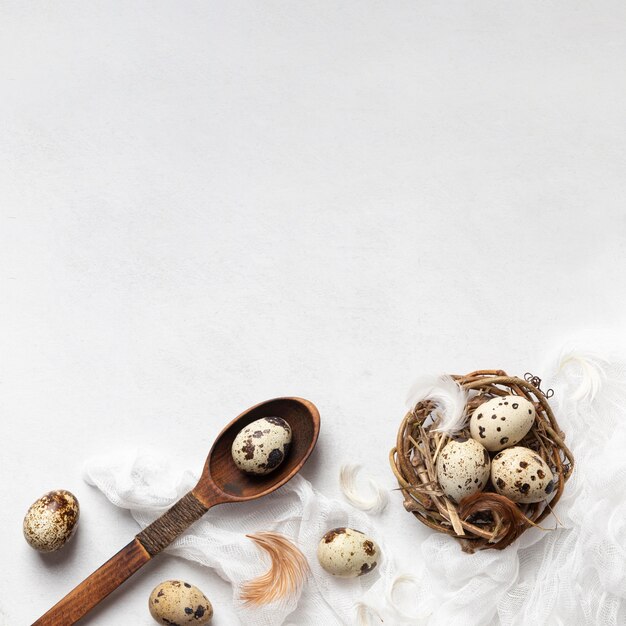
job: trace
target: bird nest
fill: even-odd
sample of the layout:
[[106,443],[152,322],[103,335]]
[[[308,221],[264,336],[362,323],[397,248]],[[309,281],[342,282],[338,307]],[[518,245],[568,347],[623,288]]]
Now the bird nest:
[[398,432],[396,445],[390,452],[391,466],[404,496],[404,507],[421,522],[432,529],[450,535],[459,541],[464,551],[470,553],[483,549],[504,549],[530,527],[537,527],[549,515],[561,496],[574,465],[574,458],[564,442],[565,435],[560,429],[548,401],[553,392],[540,390],[541,380],[529,374],[523,379],[509,376],[502,370],[479,370],[463,376],[451,376],[468,394],[463,427],[453,438],[470,438],[469,422],[473,411],[484,402],[498,396],[517,395],[524,397],[535,405],[536,418],[529,432],[517,445],[530,448],[546,462],[554,475],[554,488],[549,500],[528,504],[517,503],[495,492],[490,479],[483,491],[463,498],[458,504],[444,494],[437,480],[436,461],[439,453],[451,437],[435,430],[441,419],[435,402],[426,398],[415,405],[403,419]]

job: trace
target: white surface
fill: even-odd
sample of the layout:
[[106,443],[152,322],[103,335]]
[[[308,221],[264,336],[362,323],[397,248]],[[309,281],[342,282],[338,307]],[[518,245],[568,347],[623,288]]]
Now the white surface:
[[[540,372],[547,350],[575,330],[588,326],[619,329],[625,317],[626,196],[626,6],[620,2],[362,2],[238,2],[0,3],[0,136],[1,284],[0,407],[4,429],[0,468],[5,490],[0,515],[0,602],[10,625],[29,623],[135,534],[135,523],[80,481],[82,461],[95,452],[143,441],[168,448],[175,462],[198,468],[220,426],[250,404],[280,394],[298,394],[317,402],[324,420],[320,444],[303,474],[328,495],[338,494],[338,469],[346,461],[366,463],[392,487],[387,461],[410,382],[417,374],[497,366],[515,373]],[[215,626],[231,625],[228,588],[209,571],[169,558],[153,563],[84,622],[150,624],[145,606],[150,589],[163,577],[188,577],[215,601]],[[80,532],[67,551],[42,559],[21,538],[21,519],[28,505],[43,492],[61,486],[77,493],[83,508]],[[412,557],[405,545],[418,544],[428,531],[408,518],[397,495],[383,521],[398,562],[410,572]]]

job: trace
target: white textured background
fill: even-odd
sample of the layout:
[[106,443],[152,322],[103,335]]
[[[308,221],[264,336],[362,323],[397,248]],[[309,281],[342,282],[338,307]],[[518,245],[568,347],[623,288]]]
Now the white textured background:
[[[137,530],[131,519],[81,482],[82,461],[97,451],[143,442],[163,448],[179,464],[200,469],[215,433],[246,406],[279,394],[301,395],[318,403],[324,426],[316,455],[303,474],[327,494],[338,494],[337,473],[342,461],[364,462],[392,488],[387,461],[410,382],[419,373],[499,367],[518,374],[540,372],[547,351],[573,331],[587,327],[622,329],[626,311],[626,4],[616,1],[318,2],[30,2],[0,1],[0,231],[1,293],[0,396],[2,505],[0,509],[0,604],[10,626],[29,623],[132,537]],[[186,577],[206,591],[216,606],[215,626],[233,625],[229,587],[210,572],[167,557],[154,562],[85,621],[88,625],[148,624],[147,595],[162,578]],[[52,487],[74,490],[83,505],[79,534],[66,551],[43,559],[21,539],[22,516],[32,501]],[[410,550],[428,532],[407,516],[396,493],[383,525],[398,564],[411,571]]]

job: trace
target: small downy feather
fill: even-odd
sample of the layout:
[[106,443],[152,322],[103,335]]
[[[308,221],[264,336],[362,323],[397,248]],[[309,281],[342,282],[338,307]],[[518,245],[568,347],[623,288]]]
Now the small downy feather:
[[270,556],[270,567],[267,572],[256,578],[246,582],[242,585],[240,597],[244,603],[252,605],[264,605],[284,598],[290,595],[299,595],[309,571],[308,563],[304,555],[291,541],[281,534],[270,532],[259,532],[254,534],[246,536]]
[[408,623],[413,624],[422,623],[430,617],[430,613],[423,614],[419,613],[410,614],[403,610],[401,603],[396,598],[396,589],[403,585],[407,585],[412,587],[411,591],[408,595],[413,606],[417,605],[420,593],[425,587],[416,576],[409,574],[399,574],[394,578],[389,587],[386,594],[386,602],[389,607],[403,623]]
[[373,622],[378,623],[384,621],[379,612],[373,607],[363,602],[356,603],[356,617],[358,626],[371,626]]
[[439,424],[435,430],[450,435],[455,433],[463,428],[465,420],[465,410],[468,399],[468,393],[449,375],[441,375],[439,376],[427,376],[421,377],[412,385],[407,398],[407,404],[411,409],[419,402],[428,399],[435,403],[437,407],[436,411],[440,416]]
[[[607,375],[608,360],[600,355],[590,352],[578,351],[573,349],[564,351],[559,355],[556,374],[565,373],[569,378],[569,382],[573,385],[577,383],[577,387],[570,398],[575,401],[592,401],[600,391]],[[577,372],[572,375],[571,370]]]
[[368,477],[368,481],[371,488],[372,495],[368,497],[359,493],[356,482],[357,476],[361,469],[361,465],[351,464],[341,466],[340,473],[340,487],[345,497],[354,507],[374,515],[381,513],[386,508],[389,499],[387,490],[383,487],[372,477]]

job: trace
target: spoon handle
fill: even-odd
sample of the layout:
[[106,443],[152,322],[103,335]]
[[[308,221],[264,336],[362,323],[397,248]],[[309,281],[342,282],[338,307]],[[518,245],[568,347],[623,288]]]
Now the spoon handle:
[[142,531],[127,545],[80,584],[35,622],[32,626],[69,626],[75,623],[174,540],[179,535],[202,516],[209,508],[189,492],[160,517]]
[[135,538],[74,589],[34,623],[33,626],[64,626],[74,624],[152,558],[136,537]]

